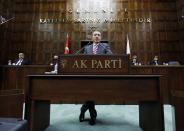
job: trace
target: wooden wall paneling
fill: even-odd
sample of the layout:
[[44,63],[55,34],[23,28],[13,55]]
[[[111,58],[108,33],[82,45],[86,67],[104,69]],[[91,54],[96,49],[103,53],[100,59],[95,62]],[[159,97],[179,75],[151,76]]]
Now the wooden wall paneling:
[[[0,44],[1,42],[0,47],[1,51],[0,56],[0,64],[7,64],[7,59],[9,59],[8,53],[9,55],[9,49],[8,51],[10,41],[11,37],[10,39],[12,28],[12,22],[13,20],[10,21],[0,25]],[[6,20],[12,18],[14,14],[13,10],[14,8],[14,1],[8,0],[1,0],[0,5],[0,15],[2,15]]]
[[[126,52],[126,36],[128,33],[130,41],[131,51],[139,56],[146,63],[150,59],[156,54],[162,59],[178,59],[182,60],[182,56],[184,56],[183,49],[178,48],[177,42],[180,37],[180,47],[183,47],[182,42],[182,32],[178,37],[178,28],[177,19],[176,4],[174,0],[163,1],[151,0],[144,0],[140,1],[136,0],[114,0],[112,5],[120,12],[113,14],[114,18],[119,18],[128,17],[132,18],[147,17],[151,17],[151,23],[128,22],[120,23],[103,23],[102,27],[102,34],[104,40],[108,40],[111,44],[113,52],[118,53]],[[8,51],[12,53],[8,57],[13,57],[17,55],[16,53],[20,50],[31,56],[28,56],[34,64],[39,63],[45,64],[46,60],[51,58],[46,58],[50,55],[45,55],[46,52],[51,54],[58,53],[63,53],[66,36],[67,31],[69,33],[70,37],[71,52],[75,52],[80,46],[81,48],[80,41],[90,39],[91,31],[85,23],[67,23],[45,24],[40,24],[39,21],[40,18],[73,18],[74,15],[68,13],[68,9],[72,7],[72,9],[75,3],[76,8],[80,8],[81,4],[78,4],[79,1],[70,0],[66,1],[61,0],[47,1],[36,1],[38,0],[30,1],[26,1],[16,0],[14,9],[16,18],[13,24],[13,31],[9,33],[14,35],[14,37],[8,40],[3,40],[7,43],[15,43],[9,46]],[[40,50],[40,42],[44,42],[43,46],[44,50]],[[174,46],[173,50],[167,50],[167,48],[173,47]],[[177,9],[181,9],[181,7],[177,5]],[[125,7],[127,9],[127,13],[124,12]],[[19,45],[19,43],[23,43],[23,46]],[[49,50],[45,51],[48,46]],[[92,2],[91,6],[95,5]],[[176,55],[171,55],[176,53],[177,51]],[[43,55],[37,55],[41,53]],[[45,42],[48,42],[46,45]],[[5,62],[5,59],[2,60]],[[47,44],[50,43],[49,46]],[[30,50],[26,49],[29,48]]]
[[3,71],[2,66],[0,66],[0,90],[2,90],[3,86],[3,74],[2,71],[3,73],[2,69]]
[[176,2],[177,8],[177,14],[179,26],[179,35],[178,33],[179,39],[179,43],[181,47],[180,57],[181,61],[184,57],[184,44],[183,46],[184,38],[184,18],[181,17],[184,16],[184,1],[180,0],[177,0]]
[[[173,84],[172,82],[173,88],[175,85],[177,89],[173,90],[174,93],[172,93],[172,103],[174,106],[175,110],[176,130],[178,131],[182,131],[183,129],[183,122],[182,118],[184,115],[182,108],[183,110],[183,83],[182,85],[174,82]],[[184,39],[184,18],[182,18],[182,8],[183,10],[183,16],[184,14],[184,1],[182,0],[176,0],[177,10],[177,14],[179,26],[179,29],[177,34],[179,38],[179,42],[177,42],[177,46],[180,47],[180,52],[181,53],[177,54],[179,59],[182,64],[184,63],[183,61],[184,55],[184,43],[183,45]],[[184,76],[180,75],[181,71],[179,73],[178,71],[177,78],[181,81],[183,81]],[[177,93],[174,92],[179,92]]]
[[[34,38],[31,48],[32,47],[36,48],[31,50],[36,53],[31,53],[33,56],[31,56],[32,59],[37,61],[33,62],[33,63],[37,63],[42,64],[46,62],[44,61],[49,58],[45,58],[46,56],[45,54],[44,56],[44,51],[41,49],[45,46],[43,45],[46,45],[46,47],[49,45],[48,50],[52,51],[53,53],[53,49],[52,48],[56,49],[55,44],[54,47],[52,47],[50,45],[55,43],[55,39],[53,41],[53,38],[55,38],[54,32],[56,30],[57,32],[56,27],[54,27],[51,23],[50,25],[48,24],[45,28],[44,25],[39,25],[39,23],[33,20],[32,23],[32,30],[30,30],[35,32],[30,35],[37,33],[31,38]],[[22,4],[26,4],[32,9],[29,11],[33,11],[30,13],[32,13],[31,15],[35,13],[39,14],[37,15],[33,15],[35,19],[36,16],[37,17],[36,20],[39,20],[40,15],[41,16],[45,16],[42,18],[51,18],[55,15],[54,10],[55,12],[55,4],[52,2],[45,3],[39,2],[30,2],[28,3],[24,3]],[[37,55],[37,52],[39,52],[39,54],[42,52],[42,55],[41,55]],[[38,41],[44,42],[44,43],[36,42]],[[24,14],[27,16],[29,16],[29,14]],[[39,26],[35,26],[36,23]],[[21,3],[17,3],[20,4],[21,6]],[[54,15],[52,14],[53,12],[54,14]],[[47,44],[44,44],[46,42]],[[42,57],[44,58],[39,58]],[[49,44],[47,43],[51,43]],[[34,56],[35,54],[36,56]],[[33,58],[35,57],[35,59]]]
[[1,50],[5,50],[4,51],[0,51],[0,64],[6,64],[2,62],[4,61],[3,57],[4,58],[3,56],[5,56],[5,52],[3,52],[7,50],[7,48],[8,48],[6,43],[5,42],[6,37],[7,33],[7,31],[3,31],[5,32],[1,31],[3,30],[7,30],[3,27],[1,27],[2,30],[1,30],[0,31],[0,42],[1,42],[0,46]]

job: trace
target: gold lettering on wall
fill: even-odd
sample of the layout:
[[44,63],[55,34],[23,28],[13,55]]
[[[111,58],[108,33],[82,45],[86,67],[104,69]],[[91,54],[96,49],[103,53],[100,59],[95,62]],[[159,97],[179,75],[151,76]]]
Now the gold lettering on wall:
[[73,24],[78,23],[151,23],[151,18],[129,18],[115,19],[109,18],[111,19],[105,19],[107,18],[102,19],[96,18],[98,19],[83,18],[85,19],[73,19],[75,20],[69,19],[60,19],[58,18],[54,19],[50,19],[42,18],[44,19],[40,19],[40,24],[52,24],[56,23],[54,24],[59,23],[75,23]]
[[[72,10],[71,6],[66,12],[66,16],[68,13],[69,17],[71,15],[75,16],[69,19],[65,18],[41,18],[40,21],[41,24],[45,24],[60,23],[87,23],[85,24],[92,23],[133,23],[131,22],[138,23],[149,23],[151,22],[151,18],[142,17],[138,18],[134,18],[128,17],[128,9],[126,8],[121,10],[115,11],[117,12],[113,11],[116,9],[109,8],[111,9],[107,9],[105,8],[98,11],[96,10],[84,9],[80,9]],[[124,13],[124,14],[123,18],[114,18],[113,15],[118,13]],[[99,15],[102,15],[102,17],[99,17]],[[92,16],[94,17],[91,17]]]
[[[57,12],[57,14],[62,14],[60,15],[56,15],[53,11],[53,16],[51,13],[49,16],[43,17],[40,18],[40,27],[44,26],[46,24],[70,24],[73,26],[78,27],[80,24],[80,28],[85,32],[87,32],[86,34],[86,38],[87,38],[90,32],[94,30],[108,30],[111,25],[112,27],[115,23],[118,27],[121,23],[124,27],[124,24],[131,23],[129,24],[136,23],[143,24],[150,24],[152,21],[152,17],[151,19],[150,15],[145,15],[143,12],[142,16],[140,15],[136,15],[138,11],[133,8],[130,9],[129,5],[127,5],[127,3],[122,1],[116,2],[113,0],[88,0],[84,2],[84,0],[67,0],[66,4],[66,8]],[[122,4],[122,6],[118,5]]]

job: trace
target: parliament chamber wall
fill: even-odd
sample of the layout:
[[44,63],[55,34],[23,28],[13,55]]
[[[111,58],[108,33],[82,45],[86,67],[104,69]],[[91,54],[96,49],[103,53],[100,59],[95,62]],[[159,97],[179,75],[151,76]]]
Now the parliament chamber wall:
[[[176,60],[183,64],[184,48],[182,43],[183,41],[183,18],[181,17],[183,8],[183,0],[123,0],[95,1],[87,4],[84,9],[84,4],[79,0],[45,0],[47,1],[39,0],[17,0],[13,1],[9,0],[3,0],[1,10],[10,14],[14,17],[14,19],[2,25],[1,24],[0,37],[1,44],[0,63],[5,65],[9,59],[14,60],[17,56],[18,52],[24,52],[29,60],[34,64],[47,64],[51,61],[53,54],[63,54],[67,32],[69,35],[71,53],[74,53],[81,48],[81,41],[91,39],[91,32],[94,30],[100,30],[102,33],[102,39],[108,41],[114,54],[122,54],[126,53],[127,34],[128,34],[130,43],[131,55],[136,54],[142,63],[145,64],[152,59],[154,55],[158,55],[161,61],[165,61]],[[110,22],[92,23],[86,21],[72,22],[77,18],[86,18],[86,13],[82,14],[85,10],[89,11],[94,16],[93,8],[94,10],[96,5],[102,6],[103,8],[99,10],[99,19],[102,20],[104,16],[110,19],[111,17],[116,19],[129,18],[128,23],[127,21],[121,22]],[[74,20],[71,22],[56,22],[40,23],[40,19],[63,19]],[[142,20],[135,22],[129,20],[137,18],[150,18],[151,22],[142,22]],[[110,13],[112,9],[113,13]]]

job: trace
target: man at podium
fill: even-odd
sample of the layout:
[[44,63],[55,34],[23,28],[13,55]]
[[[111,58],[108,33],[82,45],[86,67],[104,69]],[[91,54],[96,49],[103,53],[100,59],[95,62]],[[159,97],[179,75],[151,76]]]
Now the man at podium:
[[[101,43],[101,33],[98,31],[94,31],[92,34],[92,39],[93,43],[89,45],[85,46],[84,50],[84,54],[91,55],[97,55],[110,54],[108,55],[112,54],[112,52],[109,45],[106,43]],[[95,124],[96,116],[97,118],[97,113],[95,109],[95,102],[93,101],[87,101],[82,105],[81,110],[79,117],[79,120],[80,122],[84,121],[85,113],[89,108],[89,110],[91,119],[90,119],[89,123],[90,125],[94,125]]]
[[93,55],[99,55],[103,54],[101,55],[106,54],[112,54],[112,52],[109,45],[107,43],[103,43],[99,42],[101,41],[101,33],[98,31],[94,31],[92,34],[92,38],[93,44],[92,44],[85,46],[84,50],[84,54]]

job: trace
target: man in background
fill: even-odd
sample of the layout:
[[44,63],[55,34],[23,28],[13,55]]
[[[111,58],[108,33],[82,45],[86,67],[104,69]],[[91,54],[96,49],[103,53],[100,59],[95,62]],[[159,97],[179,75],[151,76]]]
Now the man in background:
[[92,38],[93,44],[89,45],[87,45],[84,49],[84,54],[93,55],[99,55],[108,54],[112,54],[112,50],[111,52],[109,45],[107,43],[103,43],[99,42],[101,41],[101,33],[98,31],[94,31],[92,34]]
[[158,60],[158,56],[157,55],[155,56],[154,57],[152,61],[150,61],[150,65],[159,65]]
[[53,61],[51,62],[54,62],[50,64],[53,66],[53,71],[50,72],[54,73],[58,73],[58,67],[59,59],[58,55],[54,55],[53,57]]
[[138,65],[139,64],[137,59],[137,55],[134,55],[132,56],[131,65]]
[[3,16],[0,16],[0,24],[4,23],[6,20]]
[[28,60],[25,59],[25,57],[24,53],[19,53],[18,56],[19,57],[16,61],[15,59],[15,65],[18,65],[16,66],[21,65],[28,65],[29,64]]

